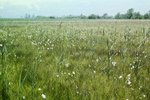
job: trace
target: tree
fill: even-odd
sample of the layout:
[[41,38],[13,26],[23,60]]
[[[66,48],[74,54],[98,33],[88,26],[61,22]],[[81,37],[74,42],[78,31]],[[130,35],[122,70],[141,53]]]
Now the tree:
[[79,18],[84,19],[88,18],[84,15],[82,13],[79,17]]
[[142,15],[138,12],[134,12],[132,16],[132,19],[142,19]]
[[149,19],[150,18],[148,13],[147,13],[145,14],[144,14],[143,18],[145,19]]
[[118,13],[115,15],[115,19],[121,19],[121,15],[122,14]]
[[127,19],[131,19],[133,15],[134,11],[134,10],[135,9],[131,8],[127,11],[126,16]]
[[30,19],[31,18],[30,14],[27,14],[26,12],[25,17],[26,19]]
[[106,13],[105,12],[102,16],[103,19],[107,19],[108,18],[108,14]]
[[150,19],[150,11],[147,12],[147,13],[143,15],[143,18],[146,19]]
[[55,19],[55,16],[51,16],[48,18],[52,19]]
[[88,15],[88,19],[97,19],[97,15],[93,14],[92,13],[89,17]]

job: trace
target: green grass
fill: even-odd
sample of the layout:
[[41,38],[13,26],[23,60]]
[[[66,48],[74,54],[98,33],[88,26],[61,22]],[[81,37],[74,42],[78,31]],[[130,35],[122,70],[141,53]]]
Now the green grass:
[[1,21],[0,26],[0,65],[0,99],[5,100],[41,100],[45,98],[41,94],[45,95],[47,100],[128,100],[150,100],[150,21],[126,20],[127,21],[119,20],[108,20],[110,21],[102,20],[96,20],[62,21],[19,21],[15,21]]

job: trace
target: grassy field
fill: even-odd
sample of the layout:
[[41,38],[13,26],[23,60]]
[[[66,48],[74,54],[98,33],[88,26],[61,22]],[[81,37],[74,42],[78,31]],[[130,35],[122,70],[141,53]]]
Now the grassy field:
[[0,100],[40,100],[44,99],[51,100],[150,100],[150,21],[126,20],[79,20],[57,21],[25,21],[1,20],[0,23]]

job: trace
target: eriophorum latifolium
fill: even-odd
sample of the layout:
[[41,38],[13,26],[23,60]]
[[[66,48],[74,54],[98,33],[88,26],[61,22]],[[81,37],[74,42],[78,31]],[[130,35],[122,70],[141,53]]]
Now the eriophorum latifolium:
[[0,61],[1,59],[0,68],[0,99],[9,100],[40,100],[44,99],[49,100],[141,100],[150,100],[150,21],[111,21],[102,21],[98,20],[92,21],[84,20],[79,20],[77,21],[64,21],[34,22],[30,21],[26,22],[5,21],[1,21],[0,26]]

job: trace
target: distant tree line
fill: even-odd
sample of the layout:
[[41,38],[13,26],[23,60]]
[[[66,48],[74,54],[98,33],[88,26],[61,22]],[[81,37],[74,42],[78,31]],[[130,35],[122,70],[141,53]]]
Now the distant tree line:
[[128,9],[126,13],[123,14],[119,13],[118,13],[114,16],[110,16],[106,13],[101,16],[93,14],[89,15],[88,18],[89,19],[150,19],[150,11],[149,11],[143,15],[141,14],[139,13],[141,12],[135,12],[133,8],[129,9]]
[[128,11],[124,14],[117,13],[114,17],[116,19],[150,19],[150,11],[149,11],[143,15],[141,14],[139,13],[141,12],[135,12],[133,8],[132,8],[128,10],[126,10]]
[[109,16],[107,13],[105,13],[101,16],[93,14],[90,15],[86,18],[91,19],[113,19],[113,16]]
[[150,11],[146,12],[148,13],[142,14],[139,12],[135,12],[133,8],[129,8],[131,9],[128,9],[126,13],[122,14],[121,13],[117,13],[115,16],[111,16],[106,13],[104,13],[101,17],[100,15],[92,14],[88,16],[82,14],[78,16],[75,16],[71,15],[62,17],[48,16],[50,17],[42,16],[36,16],[36,18],[33,14],[32,17],[30,14],[26,14],[25,17],[27,19],[34,19],[32,18],[37,19],[56,19],[60,18],[65,19],[150,19]]

